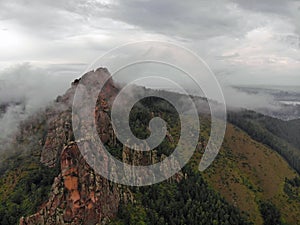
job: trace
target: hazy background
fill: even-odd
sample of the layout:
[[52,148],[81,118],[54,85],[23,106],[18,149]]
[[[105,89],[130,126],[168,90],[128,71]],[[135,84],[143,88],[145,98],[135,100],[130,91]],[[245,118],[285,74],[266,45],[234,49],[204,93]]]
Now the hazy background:
[[[89,64],[104,53],[112,48],[131,41],[153,40],[170,41],[184,46],[194,51],[207,62],[221,84],[225,95],[226,102],[231,105],[255,109],[263,107],[279,107],[273,102],[279,100],[272,93],[263,91],[257,92],[252,92],[230,87],[234,86],[280,85],[282,90],[291,85],[296,86],[300,84],[300,1],[292,0],[240,0],[192,1],[166,0],[162,1],[142,0],[123,1],[119,0],[104,1],[94,0],[62,0],[58,1],[48,0],[14,0],[6,1],[2,0],[0,5],[0,105],[4,110],[0,111],[0,134],[8,133],[17,125],[18,121],[45,104],[66,90],[73,79],[79,77]],[[298,92],[297,86],[294,91]]]

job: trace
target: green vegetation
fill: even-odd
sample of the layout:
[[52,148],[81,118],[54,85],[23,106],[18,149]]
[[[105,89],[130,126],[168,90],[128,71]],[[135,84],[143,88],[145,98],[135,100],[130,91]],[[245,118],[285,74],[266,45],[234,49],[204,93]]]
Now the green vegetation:
[[[5,179],[13,179],[8,177],[1,179],[0,183],[1,187],[0,220],[0,224],[3,225],[18,224],[20,216],[28,216],[38,211],[38,209],[48,198],[48,194],[50,193],[50,189],[53,182],[53,178],[58,175],[57,170],[55,169],[50,169],[38,163],[33,163],[26,168],[26,164],[22,169],[21,176],[17,177],[18,181],[11,192],[5,192],[6,194],[2,194],[6,188],[6,184],[3,182],[11,182]],[[18,172],[16,171],[11,171],[10,176],[19,176],[13,173]]]
[[243,130],[247,132],[253,139],[258,141],[270,147],[276,151],[286,159],[292,167],[300,173],[300,141],[299,137],[300,129],[300,120],[286,121],[282,121],[278,119],[273,118],[251,111],[246,110],[241,112],[233,112],[229,113],[228,118],[230,122],[239,127]]
[[260,210],[264,220],[264,225],[283,225],[283,224],[280,218],[281,218],[280,213],[276,207],[270,202],[261,202],[260,205]]
[[175,183],[165,182],[148,187],[146,187],[135,189],[135,195],[138,203],[126,205],[122,204],[119,209],[118,219],[112,222],[112,224],[171,224],[198,224],[210,224],[214,225],[221,224],[236,224],[250,224],[246,220],[236,208],[229,204],[213,190],[209,188],[206,182],[204,181],[199,172],[194,172],[193,170],[186,168],[183,172],[188,174],[188,179],[183,179],[179,184]]
[[284,187],[284,191],[290,198],[295,200],[300,201],[300,179],[297,177],[293,178],[295,179],[285,179]]
[[252,139],[247,133],[236,127],[228,123],[225,138],[220,152],[217,158],[214,162],[203,174],[207,182],[224,197],[228,202],[232,202],[241,210],[247,212],[250,220],[256,224],[264,224],[264,219],[260,209],[261,202],[270,202],[280,213],[280,220],[285,224],[300,224],[300,219],[299,215],[300,207],[300,200],[291,195],[288,195],[284,189],[285,185],[285,180],[292,180],[299,179],[299,176],[280,155],[269,147]]
[[[184,175],[178,183],[170,180],[147,187],[131,188],[134,198],[134,202],[122,202],[119,208],[118,217],[110,224],[236,224],[286,224],[285,220],[295,225],[299,222],[298,215],[300,207],[300,181],[299,177],[273,149],[283,156],[295,169],[300,170],[299,140],[295,137],[299,134],[297,120],[295,124],[274,119],[253,112],[245,111],[244,112],[229,113],[229,119],[235,126],[228,124],[224,143],[221,151],[213,165],[208,168],[204,173],[199,174],[197,167],[207,141],[210,130],[209,118],[201,118],[201,134],[199,148],[189,163],[183,170]],[[46,122],[42,117],[37,121],[31,122],[32,126],[17,138],[17,142],[12,145],[9,150],[16,149],[14,153],[9,155],[0,165],[0,225],[17,224],[20,217],[36,213],[47,198],[54,179],[60,171],[59,166],[51,169],[42,165],[40,161],[41,145],[47,132]],[[180,131],[179,117],[174,107],[164,100],[156,97],[150,97],[142,100],[133,107],[130,116],[130,126],[133,133],[139,138],[147,138],[150,134],[148,127],[151,118],[158,116],[164,119],[167,123],[168,132],[173,139],[167,138],[156,148],[158,157],[170,154],[176,145]],[[123,146],[118,140],[116,145],[108,144],[111,153],[121,160]]]
[[[225,201],[219,194],[209,187],[202,177],[198,170],[192,166],[196,163],[192,160],[183,170],[183,174],[187,174],[187,179],[183,178],[179,183],[167,181],[147,187],[132,188],[135,198],[135,203],[122,203],[119,208],[118,217],[110,224],[206,224],[248,224],[246,216],[242,214],[239,210]],[[179,117],[174,107],[164,100],[156,97],[150,97],[142,100],[131,109],[130,122],[131,128],[134,134],[141,138],[145,138],[149,135],[147,127],[151,118],[150,115],[155,116],[159,116],[167,122],[168,126],[168,130],[176,143],[178,133],[180,132]],[[175,149],[171,141],[166,138],[156,149],[159,155],[163,154],[168,155]],[[207,131],[204,126],[203,131]],[[204,137],[199,139],[204,141]]]
[[46,201],[55,177],[59,174],[59,167],[53,168],[48,168],[40,163],[40,158],[41,146],[38,142],[44,138],[46,126],[45,125],[45,120],[40,115],[37,120],[29,121],[20,128],[26,132],[18,134],[16,142],[11,144],[6,150],[8,152],[7,157],[2,160],[0,170],[0,225],[8,225],[19,224],[20,217],[32,215],[37,212],[42,203]]

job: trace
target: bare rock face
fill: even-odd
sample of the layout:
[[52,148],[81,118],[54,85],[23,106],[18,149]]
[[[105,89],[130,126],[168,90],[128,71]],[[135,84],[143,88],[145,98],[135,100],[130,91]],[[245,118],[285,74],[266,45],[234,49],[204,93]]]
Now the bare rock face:
[[[42,205],[37,213],[31,216],[20,219],[20,225],[51,225],[68,224],[76,225],[83,224],[90,225],[105,224],[116,216],[120,202],[134,202],[134,197],[129,188],[118,185],[96,174],[94,170],[88,165],[77,146],[89,144],[89,134],[85,131],[86,139],[75,142],[72,127],[72,108],[73,99],[76,88],[79,83],[88,86],[90,91],[99,91],[96,89],[106,81],[103,90],[99,94],[95,109],[95,119],[98,125],[97,130],[101,140],[105,144],[112,146],[116,145],[116,137],[113,131],[109,114],[110,109],[119,89],[114,84],[106,68],[100,68],[95,71],[88,72],[80,79],[76,79],[72,84],[71,88],[63,96],[59,96],[54,104],[45,110],[45,114],[47,125],[47,132],[43,140],[41,140],[42,149],[41,156],[41,162],[50,167],[60,164],[60,173],[55,179],[48,200]],[[156,151],[148,152],[138,151],[146,146],[135,146],[133,149],[123,148],[122,157],[124,162],[133,165],[147,165],[155,163],[163,159],[158,157]],[[78,120],[83,128],[90,125],[90,121],[87,121],[83,118],[81,122],[78,116]],[[180,172],[169,181],[180,181],[184,175]],[[109,168],[109,162],[104,160],[102,165],[104,169]],[[173,141],[172,137],[169,133],[167,138]],[[87,158],[88,151],[83,155]],[[76,120],[76,112],[73,116]]]
[[132,196],[124,191],[122,194],[117,185],[98,175],[93,170],[86,162],[78,149],[78,145],[74,141],[74,137],[72,129],[72,104],[76,88],[79,83],[90,87],[89,91],[96,91],[99,84],[103,85],[106,80],[106,84],[99,96],[95,111],[96,122],[101,123],[98,130],[100,137],[104,143],[110,142],[114,142],[114,135],[110,123],[110,119],[107,113],[112,98],[116,96],[118,90],[113,83],[109,73],[106,68],[100,68],[95,71],[89,72],[73,82],[71,87],[63,96],[59,96],[53,104],[45,110],[45,114],[47,125],[47,132],[42,143],[41,162],[49,167],[53,167],[59,162],[61,169],[59,176],[55,178],[48,201],[41,206],[39,212],[26,218],[21,218],[20,225],[30,225],[45,224],[49,225],[66,224],[97,224],[104,223],[112,218],[116,216],[120,200],[120,196],[132,200]]
[[76,143],[71,143],[62,150],[60,163],[61,167],[61,172],[54,182],[49,199],[38,213],[26,218],[22,218],[20,222],[21,225],[42,224],[52,225],[63,224],[72,224],[76,225],[83,224],[96,224],[108,221],[116,215],[120,199],[120,194],[117,185],[111,183],[107,180],[96,174],[94,172],[86,163],[79,151]]
[[73,82],[71,87],[63,96],[59,96],[54,104],[50,107],[46,109],[46,115],[48,130],[41,155],[41,162],[50,167],[54,167],[63,147],[69,142],[74,140],[72,128],[72,108],[73,100],[76,88],[79,83],[86,86],[90,92],[99,92],[98,87],[105,83],[104,87],[99,96],[95,111],[96,121],[101,124],[101,128],[98,129],[99,134],[103,142],[106,143],[109,141],[115,142],[112,130],[109,126],[110,122],[109,116],[106,114],[110,106],[111,108],[111,103],[118,92],[118,90],[114,84],[107,69],[105,68],[100,68],[95,71],[88,72],[79,79],[77,79]]
[[56,115],[47,121],[48,123],[48,131],[43,148],[41,155],[41,162],[46,165],[50,167],[56,166],[55,165],[58,157],[61,150],[69,141],[72,141],[71,122],[71,114],[68,112],[62,112],[57,115]]

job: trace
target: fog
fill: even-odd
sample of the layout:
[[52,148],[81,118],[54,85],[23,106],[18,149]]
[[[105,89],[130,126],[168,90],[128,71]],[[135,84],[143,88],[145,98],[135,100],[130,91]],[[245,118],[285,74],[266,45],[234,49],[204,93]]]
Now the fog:
[[[66,75],[54,72],[57,70],[51,69],[39,68],[28,63],[20,64],[0,71],[0,141],[8,142],[11,136],[18,128],[19,123],[26,118],[47,105],[59,95],[63,94],[70,86],[71,81],[76,77],[81,76],[72,71]],[[241,90],[228,85],[221,85],[227,107],[227,108],[234,109],[245,108],[255,110],[266,108],[270,110],[280,109],[274,98],[274,96],[266,92],[262,92],[250,93],[241,91]],[[155,89],[161,89],[160,85]],[[176,91],[171,89],[169,90]]]
[[33,113],[49,104],[49,102],[53,100],[60,94],[64,93],[69,86],[71,81],[70,76],[60,76],[50,73],[45,69],[35,67],[27,63],[10,67],[0,71],[0,106],[2,106],[4,112],[0,116],[0,140],[5,140],[17,130],[19,123]]
[[223,88],[223,92],[227,106],[232,108],[242,108],[251,109],[253,110],[261,108],[278,109],[278,105],[277,107],[274,97],[274,96],[271,95],[266,93],[256,93],[250,94],[239,90],[233,87],[230,86],[226,86]]

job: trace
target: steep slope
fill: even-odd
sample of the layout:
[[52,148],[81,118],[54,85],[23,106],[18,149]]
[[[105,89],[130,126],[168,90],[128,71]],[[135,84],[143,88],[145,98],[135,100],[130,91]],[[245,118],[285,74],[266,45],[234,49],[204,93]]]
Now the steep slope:
[[234,112],[230,112],[228,116],[229,121],[239,127],[245,131],[254,139],[269,146],[271,148],[276,151],[286,159],[292,167],[300,173],[300,144],[299,139],[300,125],[299,120],[284,121],[257,113],[253,111],[245,110]]
[[[1,175],[0,180],[1,184],[0,195],[1,202],[0,213],[0,224],[16,224],[21,215],[20,224],[24,225],[49,224],[106,224],[113,219],[122,219],[120,215],[124,208],[132,206],[133,210],[128,212],[134,217],[139,216],[139,211],[134,210],[141,207],[140,202],[144,202],[143,206],[151,203],[155,198],[157,203],[147,210],[146,216],[138,217],[142,220],[129,222],[132,224],[151,223],[156,218],[150,215],[159,215],[157,224],[165,224],[165,220],[175,220],[159,210],[164,206],[160,203],[161,197],[156,198],[148,193],[156,187],[150,187],[146,190],[131,188],[114,184],[96,174],[84,161],[82,156],[76,147],[86,141],[75,143],[71,127],[71,105],[74,92],[79,80],[75,80],[66,94],[57,98],[55,102],[44,111],[42,111],[23,123],[12,145],[15,149],[9,156],[1,168]],[[174,144],[178,130],[176,119],[167,109],[165,113],[163,107],[158,110],[159,115],[163,114],[166,120],[175,121],[174,126],[170,128],[167,138],[151,157],[139,151],[132,151],[122,146],[115,138],[108,113],[112,101],[118,90],[114,85],[109,79],[98,100],[94,118],[102,125],[98,130],[100,137],[107,147],[111,147],[112,153],[124,161],[137,165],[139,160],[148,163],[154,163],[160,160],[170,153]],[[195,179],[201,186],[201,192],[208,198],[202,199],[197,192],[189,193],[198,197],[192,200],[200,204],[215,205],[213,210],[206,210],[205,215],[199,219],[206,225],[218,220],[216,214],[222,216],[222,212],[226,212],[226,216],[219,219],[220,223],[232,221],[236,224],[246,224],[237,209],[227,203],[213,191],[209,189],[206,183],[199,176]],[[139,116],[141,110],[147,118],[151,118],[153,111],[142,111],[147,108],[143,105],[142,109],[138,109],[132,118],[134,132],[142,136],[147,135],[147,121],[139,121],[146,118]],[[80,80],[88,85],[95,86],[110,76],[108,72],[104,67],[84,75]],[[187,172],[184,176],[181,172],[162,184],[159,189],[166,190],[170,185],[176,188],[179,196],[185,187],[184,180],[194,175]],[[186,205],[187,201],[191,201],[191,195],[187,195],[177,203],[186,204],[185,211],[190,209],[191,204]],[[194,220],[195,215],[185,218],[183,212],[178,212],[179,219],[186,218],[187,224]],[[192,209],[203,213],[203,208],[197,208]],[[193,179],[188,184],[188,188],[193,185]],[[183,185],[182,189],[178,189],[177,183]],[[176,190],[168,192],[172,197]],[[143,200],[138,196],[145,194]],[[160,208],[153,207],[157,204],[161,205]],[[86,78],[92,78],[92,84],[87,82],[91,80]],[[152,98],[151,102],[156,103]]]
[[[81,224],[80,219],[85,219],[97,211],[97,216],[93,219],[103,220],[116,214],[116,210],[118,206],[119,191],[114,190],[115,185],[111,185],[108,181],[103,181],[98,176],[96,181],[86,176],[93,176],[91,169],[84,164],[80,154],[72,146],[73,152],[67,153],[68,148],[74,139],[71,124],[71,109],[74,93],[79,80],[75,80],[72,84],[72,86],[63,96],[59,96],[54,103],[44,110],[36,114],[21,124],[20,130],[16,135],[15,140],[8,149],[3,149],[8,156],[1,164],[0,213],[0,224],[16,224],[21,216],[29,215],[34,213],[39,209],[40,212],[28,218],[21,219],[21,224],[63,224],[62,220],[70,221],[76,224]],[[94,80],[96,85],[102,82],[109,77],[108,71],[101,67],[99,70],[85,74],[81,79],[86,80],[90,75]],[[115,94],[115,88],[111,80],[108,80],[102,98],[109,99],[109,96]],[[100,189],[108,195],[103,194],[97,201],[96,206],[91,211],[90,196],[95,194]],[[79,216],[69,215],[71,211]],[[80,210],[76,211],[78,204],[80,205]],[[104,128],[103,135],[109,128]],[[105,190],[111,190],[112,193],[104,191]],[[102,107],[100,111],[104,111],[104,107]],[[61,161],[66,158],[67,162]],[[110,205],[105,201],[112,202]],[[86,192],[85,188],[90,188]],[[100,179],[101,185],[98,184]]]
[[[108,221],[117,214],[121,193],[124,197],[124,192],[119,190],[116,185],[96,174],[92,168],[86,163],[77,146],[85,143],[74,143],[74,137],[71,125],[71,109],[74,93],[79,80],[75,80],[70,88],[65,95],[58,97],[54,105],[46,110],[48,128],[44,140],[43,147],[41,153],[41,162],[51,168],[58,166],[60,169],[60,174],[56,177],[52,186],[49,198],[41,207],[38,213],[28,217],[21,219],[20,224],[82,224],[93,224]],[[96,111],[96,119],[100,123],[102,128],[99,132],[100,137],[104,143],[112,143],[115,138],[110,124],[110,120],[107,114],[107,109],[111,103],[110,99],[116,95],[117,89],[114,85],[107,70],[102,68],[86,74],[80,79],[82,85],[88,85],[90,92],[95,91],[99,84],[103,84],[108,79],[100,96]]]
[[[237,127],[228,124],[225,140],[220,154],[210,168],[202,174],[196,170],[205,146],[210,128],[208,115],[201,113],[201,135],[197,151],[191,161],[183,170],[167,181],[152,186],[140,188],[127,187],[113,183],[96,174],[86,163],[78,150],[78,146],[85,143],[88,139],[75,142],[71,124],[71,107],[75,90],[79,82],[89,86],[91,92],[97,90],[96,87],[111,76],[105,67],[84,75],[81,79],[75,80],[65,95],[59,96],[52,105],[23,123],[19,132],[9,150],[14,152],[0,166],[0,225],[17,224],[21,216],[20,225],[53,224],[175,224],[247,224],[251,223],[260,224],[267,220],[263,212],[272,210],[271,216],[277,216],[279,210],[278,220],[292,224],[299,224],[298,214],[300,207],[298,180],[293,179],[299,177],[276,152],[253,139]],[[145,98],[131,110],[130,122],[133,133],[140,138],[149,136],[148,123],[153,116],[161,116],[168,124],[167,138],[150,155],[124,147],[116,138],[111,125],[109,111],[114,98],[118,92],[118,88],[110,78],[98,98],[95,110],[95,117],[98,124],[97,130],[102,141],[110,150],[113,155],[129,164],[139,165],[141,160],[144,165],[160,161],[174,150],[180,132],[179,119],[173,107],[164,100],[156,98]],[[155,92],[156,91],[143,89],[143,91]],[[86,126],[87,121],[80,121]]]
[[114,217],[117,213],[120,199],[119,191],[116,185],[112,185],[109,181],[94,173],[94,171],[87,164],[79,151],[76,143],[69,143],[63,150],[60,157],[60,165],[61,173],[55,178],[49,198],[48,202],[44,203],[39,212],[27,218],[21,218],[20,225],[41,224],[53,225],[60,224],[95,224],[100,221],[104,221]]
[[[253,140],[250,136],[235,126],[228,124],[225,140],[223,144],[221,152],[217,159],[209,169],[203,174],[212,187],[220,192],[223,197],[228,201],[249,214],[250,220],[257,224],[263,224],[263,216],[260,209],[263,202],[271,202],[280,212],[282,221],[291,224],[300,224],[300,203],[299,199],[286,193],[286,185],[287,180],[291,180],[299,176],[278,153],[263,144]],[[297,187],[298,194],[300,189]]]

